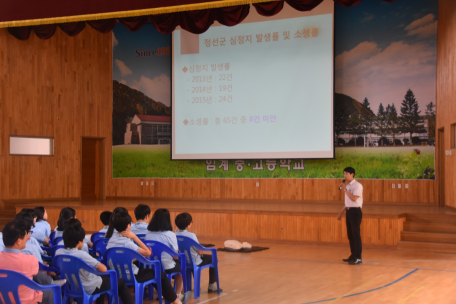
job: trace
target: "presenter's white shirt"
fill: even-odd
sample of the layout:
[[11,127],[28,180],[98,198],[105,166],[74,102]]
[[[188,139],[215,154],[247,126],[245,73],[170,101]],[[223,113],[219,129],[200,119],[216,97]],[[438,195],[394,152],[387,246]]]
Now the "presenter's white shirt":
[[358,196],[358,199],[356,201],[352,201],[345,192],[345,206],[348,207],[362,207],[363,203],[363,186],[358,182],[355,179],[346,185],[346,192],[350,192],[353,196]]

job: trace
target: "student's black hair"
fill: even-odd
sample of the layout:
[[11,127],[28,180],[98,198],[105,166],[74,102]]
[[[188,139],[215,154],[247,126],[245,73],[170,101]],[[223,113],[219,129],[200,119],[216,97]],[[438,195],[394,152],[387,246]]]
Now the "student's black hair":
[[34,222],[33,224],[34,218],[31,214],[30,214],[26,212],[22,213],[21,212],[15,215],[14,220],[21,220],[27,222],[29,225],[29,227],[34,227]]
[[113,211],[114,215],[116,213],[128,213],[128,210],[126,208],[122,207],[116,207]]
[[110,217],[111,218],[113,212],[109,211],[103,211],[100,215],[100,220],[105,226],[109,225],[110,221]]
[[39,206],[34,208],[35,213],[37,216],[37,222],[43,220],[44,214],[45,212],[45,208],[41,206]]
[[21,220],[14,220],[14,221],[7,223],[2,232],[3,234],[3,240],[4,246],[9,247],[14,246],[14,245],[18,239],[21,239],[25,237],[28,232],[29,232],[31,227],[27,221]]
[[344,170],[344,172],[346,172],[350,174],[353,174],[353,178],[355,175],[355,169],[351,167],[346,167]]
[[84,241],[85,235],[85,230],[82,228],[81,223],[78,219],[74,218],[70,218],[72,219],[66,220],[64,225],[65,227],[63,231],[63,235],[62,236],[65,248],[75,248],[78,244],[79,242]]
[[68,208],[63,208],[60,213],[60,218],[58,219],[57,226],[57,231],[63,231],[64,229],[64,225],[65,221],[70,220],[68,219],[74,218],[74,215],[72,211]]
[[25,213],[29,214],[34,218],[38,218],[38,217],[34,209],[28,208],[24,208],[18,213]]
[[109,227],[106,233],[105,238],[111,238],[115,228],[117,232],[121,232],[125,231],[132,220],[130,215],[129,214],[124,212],[119,212],[121,213],[113,213],[112,217],[111,218]]
[[59,218],[63,216],[61,215],[65,212],[69,212],[67,211],[71,212],[73,218],[76,217],[76,213],[75,209],[74,209],[70,207],[66,207],[62,209],[60,213]]
[[147,229],[150,231],[172,231],[172,227],[170,219],[170,214],[168,210],[166,209],[157,209],[153,215],[153,216],[149,224]]
[[134,212],[136,220],[144,220],[147,215],[150,215],[151,211],[150,207],[147,205],[143,204],[139,204],[135,209]]
[[177,227],[181,230],[185,230],[192,222],[192,216],[188,213],[182,213],[178,215],[177,215],[175,219],[175,223]]

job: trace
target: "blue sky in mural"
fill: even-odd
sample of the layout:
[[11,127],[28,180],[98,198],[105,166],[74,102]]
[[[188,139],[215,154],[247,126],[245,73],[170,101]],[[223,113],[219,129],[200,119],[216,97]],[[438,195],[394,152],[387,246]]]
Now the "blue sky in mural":
[[140,91],[156,101],[159,101],[168,106],[170,105],[170,100],[171,54],[159,56],[157,49],[171,46],[171,35],[164,35],[158,32],[152,24],[148,23],[136,32],[131,32],[119,22],[113,30],[113,79],[118,81]]
[[366,0],[348,9],[336,4],[335,62],[336,92],[346,94],[361,102],[366,96],[371,104],[372,110],[376,113],[380,103],[384,105],[394,103],[399,113],[401,102],[407,90],[411,89],[415,94],[423,115],[425,111],[425,105],[435,100],[436,45],[438,1],[430,0],[398,0],[392,3],[376,0]]

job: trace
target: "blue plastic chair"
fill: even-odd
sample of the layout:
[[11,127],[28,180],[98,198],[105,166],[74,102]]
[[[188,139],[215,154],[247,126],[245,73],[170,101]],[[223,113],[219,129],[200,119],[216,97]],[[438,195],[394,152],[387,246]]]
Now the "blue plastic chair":
[[[134,286],[135,290],[135,303],[138,304],[143,302],[144,290],[145,286],[149,286],[149,299],[152,300],[154,293],[152,283],[155,283],[160,304],[162,304],[161,268],[161,263],[158,261],[150,261],[137,252],[131,249],[122,247],[115,247],[107,250],[105,253],[104,257],[108,263],[110,269],[114,268],[118,276],[118,277],[124,279],[127,286]],[[136,260],[144,265],[152,265],[155,272],[155,276],[153,280],[148,281],[141,283],[137,282],[136,278],[133,274],[133,260]]]
[[61,245],[57,245],[49,248],[51,249],[48,251],[48,255],[43,255],[41,256],[44,261],[52,261],[52,260],[55,255],[55,253],[58,249],[65,248],[65,246]]
[[[205,268],[211,267],[215,268],[218,293],[220,294],[220,285],[219,280],[218,265],[217,252],[216,248],[206,248],[202,246],[197,242],[190,238],[183,236],[177,236],[178,245],[181,252],[184,252],[187,260],[187,267],[186,272],[187,276],[187,281],[190,282],[190,289],[191,287],[191,273],[193,269],[195,285],[194,292],[194,298],[196,299],[200,298],[200,292],[201,270]],[[201,267],[194,264],[193,258],[191,254],[191,247],[195,247],[196,250],[205,251],[211,251],[212,255],[212,263]]]
[[[67,284],[65,284],[63,303],[68,303],[69,298],[81,299],[83,304],[93,303],[100,295],[107,294],[109,298],[109,303],[114,304],[119,303],[117,279],[115,271],[109,270],[105,273],[99,271],[94,268],[79,258],[69,255],[59,255],[54,257],[53,261],[53,265],[59,269],[61,274],[61,278],[67,278]],[[99,276],[105,275],[109,275],[111,288],[110,290],[105,291],[95,294],[87,294],[83,287],[80,277],[80,270],[82,269]]]
[[91,235],[91,242],[94,244],[97,240],[102,239],[104,238],[106,233],[102,232],[96,232]]
[[55,304],[62,304],[61,289],[59,285],[47,285],[45,286],[38,284],[24,275],[20,273],[14,271],[8,270],[0,270],[0,293],[3,299],[5,304],[10,304],[14,303],[10,299],[10,294],[14,297],[14,301],[18,304],[21,303],[19,296],[18,289],[20,285],[23,285],[34,290],[42,291],[51,290],[53,291],[54,301]]
[[53,243],[52,242],[52,247],[57,246],[59,242],[63,240],[63,237],[55,237]]
[[181,274],[183,279],[184,292],[187,292],[186,265],[186,261],[185,254],[181,253],[177,253],[172,249],[168,246],[162,242],[156,241],[146,240],[148,241],[144,241],[144,244],[152,249],[152,254],[150,259],[158,260],[161,262],[162,255],[163,251],[173,257],[178,257],[181,263],[181,272],[175,272],[170,274],[166,274],[171,283],[171,278],[178,274]]
[[50,243],[53,244],[53,240],[54,242],[56,232],[54,231],[52,231],[49,238],[50,239]]
[[107,245],[110,239],[106,238],[105,238],[97,240],[94,244],[93,242],[92,250],[94,255],[95,254],[98,253],[98,260],[102,262],[103,264],[107,265],[104,256],[105,250],[106,252]]
[[137,234],[137,236],[140,240],[144,242],[146,237],[146,234]]
[[60,273],[59,269],[52,267],[47,266],[43,264],[40,261],[39,264],[39,270],[47,272],[54,272],[58,275]]

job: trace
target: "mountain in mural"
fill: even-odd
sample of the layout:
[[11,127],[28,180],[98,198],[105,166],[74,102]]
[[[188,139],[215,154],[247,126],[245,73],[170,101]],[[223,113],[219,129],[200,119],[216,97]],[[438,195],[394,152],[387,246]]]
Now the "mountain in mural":
[[171,116],[171,107],[167,107],[163,103],[155,101],[141,92],[119,82],[113,79],[113,110],[112,114],[113,124],[113,145],[123,144],[126,125],[135,114],[164,116]]

